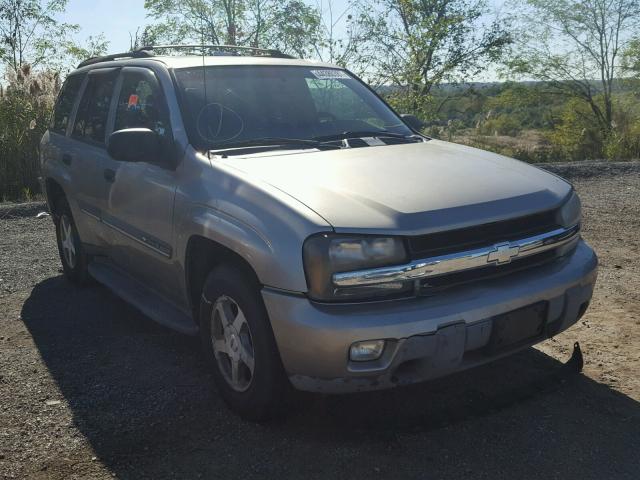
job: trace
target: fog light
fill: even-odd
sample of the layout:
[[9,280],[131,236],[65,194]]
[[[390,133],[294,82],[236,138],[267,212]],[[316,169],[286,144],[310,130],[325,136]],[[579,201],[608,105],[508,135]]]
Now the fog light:
[[376,340],[374,341],[366,341],[354,343],[350,349],[350,360],[359,362],[376,360],[380,358],[383,352],[385,344],[385,340]]

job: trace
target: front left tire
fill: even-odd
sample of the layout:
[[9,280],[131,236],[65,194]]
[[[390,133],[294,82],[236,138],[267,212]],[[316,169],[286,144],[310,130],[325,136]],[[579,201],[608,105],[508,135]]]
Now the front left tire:
[[215,382],[222,397],[229,408],[244,418],[253,421],[267,421],[283,413],[288,385],[268,316],[260,294],[259,286],[253,276],[233,265],[222,265],[213,269],[205,281],[200,304],[200,331],[202,347],[205,359],[211,368]]

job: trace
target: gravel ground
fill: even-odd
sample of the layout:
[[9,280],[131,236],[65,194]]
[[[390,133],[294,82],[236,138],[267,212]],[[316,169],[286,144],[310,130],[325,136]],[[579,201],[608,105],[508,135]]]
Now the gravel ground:
[[[638,478],[640,439],[640,254],[640,163],[592,164],[545,166],[573,181],[582,196],[585,220],[584,236],[596,249],[602,262],[593,304],[579,324],[553,339],[510,358],[437,381],[393,391],[335,397],[295,394],[291,414],[281,422],[259,425],[243,422],[226,410],[200,360],[195,341],[158,326],[100,286],[77,289],[62,280],[51,220],[34,216],[43,209],[42,204],[0,205],[0,478],[64,479],[225,478],[484,478],[493,479],[536,478],[565,479]],[[565,365],[575,340],[581,343],[585,357],[585,371],[578,375]]]

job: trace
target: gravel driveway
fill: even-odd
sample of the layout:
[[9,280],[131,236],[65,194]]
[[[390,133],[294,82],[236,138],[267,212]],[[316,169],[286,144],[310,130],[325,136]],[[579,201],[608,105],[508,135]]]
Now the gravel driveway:
[[[51,220],[34,218],[41,206],[0,206],[0,478],[65,479],[263,478],[402,479],[478,478],[497,479],[529,478],[566,479],[639,478],[640,453],[640,162],[623,164],[555,165],[553,170],[573,180],[582,197],[585,217],[584,237],[597,249],[601,262],[599,281],[591,308],[579,324],[557,337],[508,359],[430,383],[391,391],[335,397],[295,394],[290,415],[280,422],[258,425],[239,420],[225,408],[201,362],[196,341],[156,325],[102,287],[74,288],[61,278]],[[584,373],[578,375],[565,365],[575,340],[581,343],[585,357]]]

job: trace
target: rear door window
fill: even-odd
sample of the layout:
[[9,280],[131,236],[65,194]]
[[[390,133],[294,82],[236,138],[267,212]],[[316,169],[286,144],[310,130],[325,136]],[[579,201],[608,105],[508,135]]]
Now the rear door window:
[[75,101],[85,76],[86,75],[70,75],[65,82],[58,97],[54,110],[54,114],[50,130],[60,134],[65,135],[67,130]]
[[109,69],[103,72],[99,70],[91,73],[81,101],[78,109],[72,134],[74,138],[98,145],[104,145],[110,106],[118,70]]

